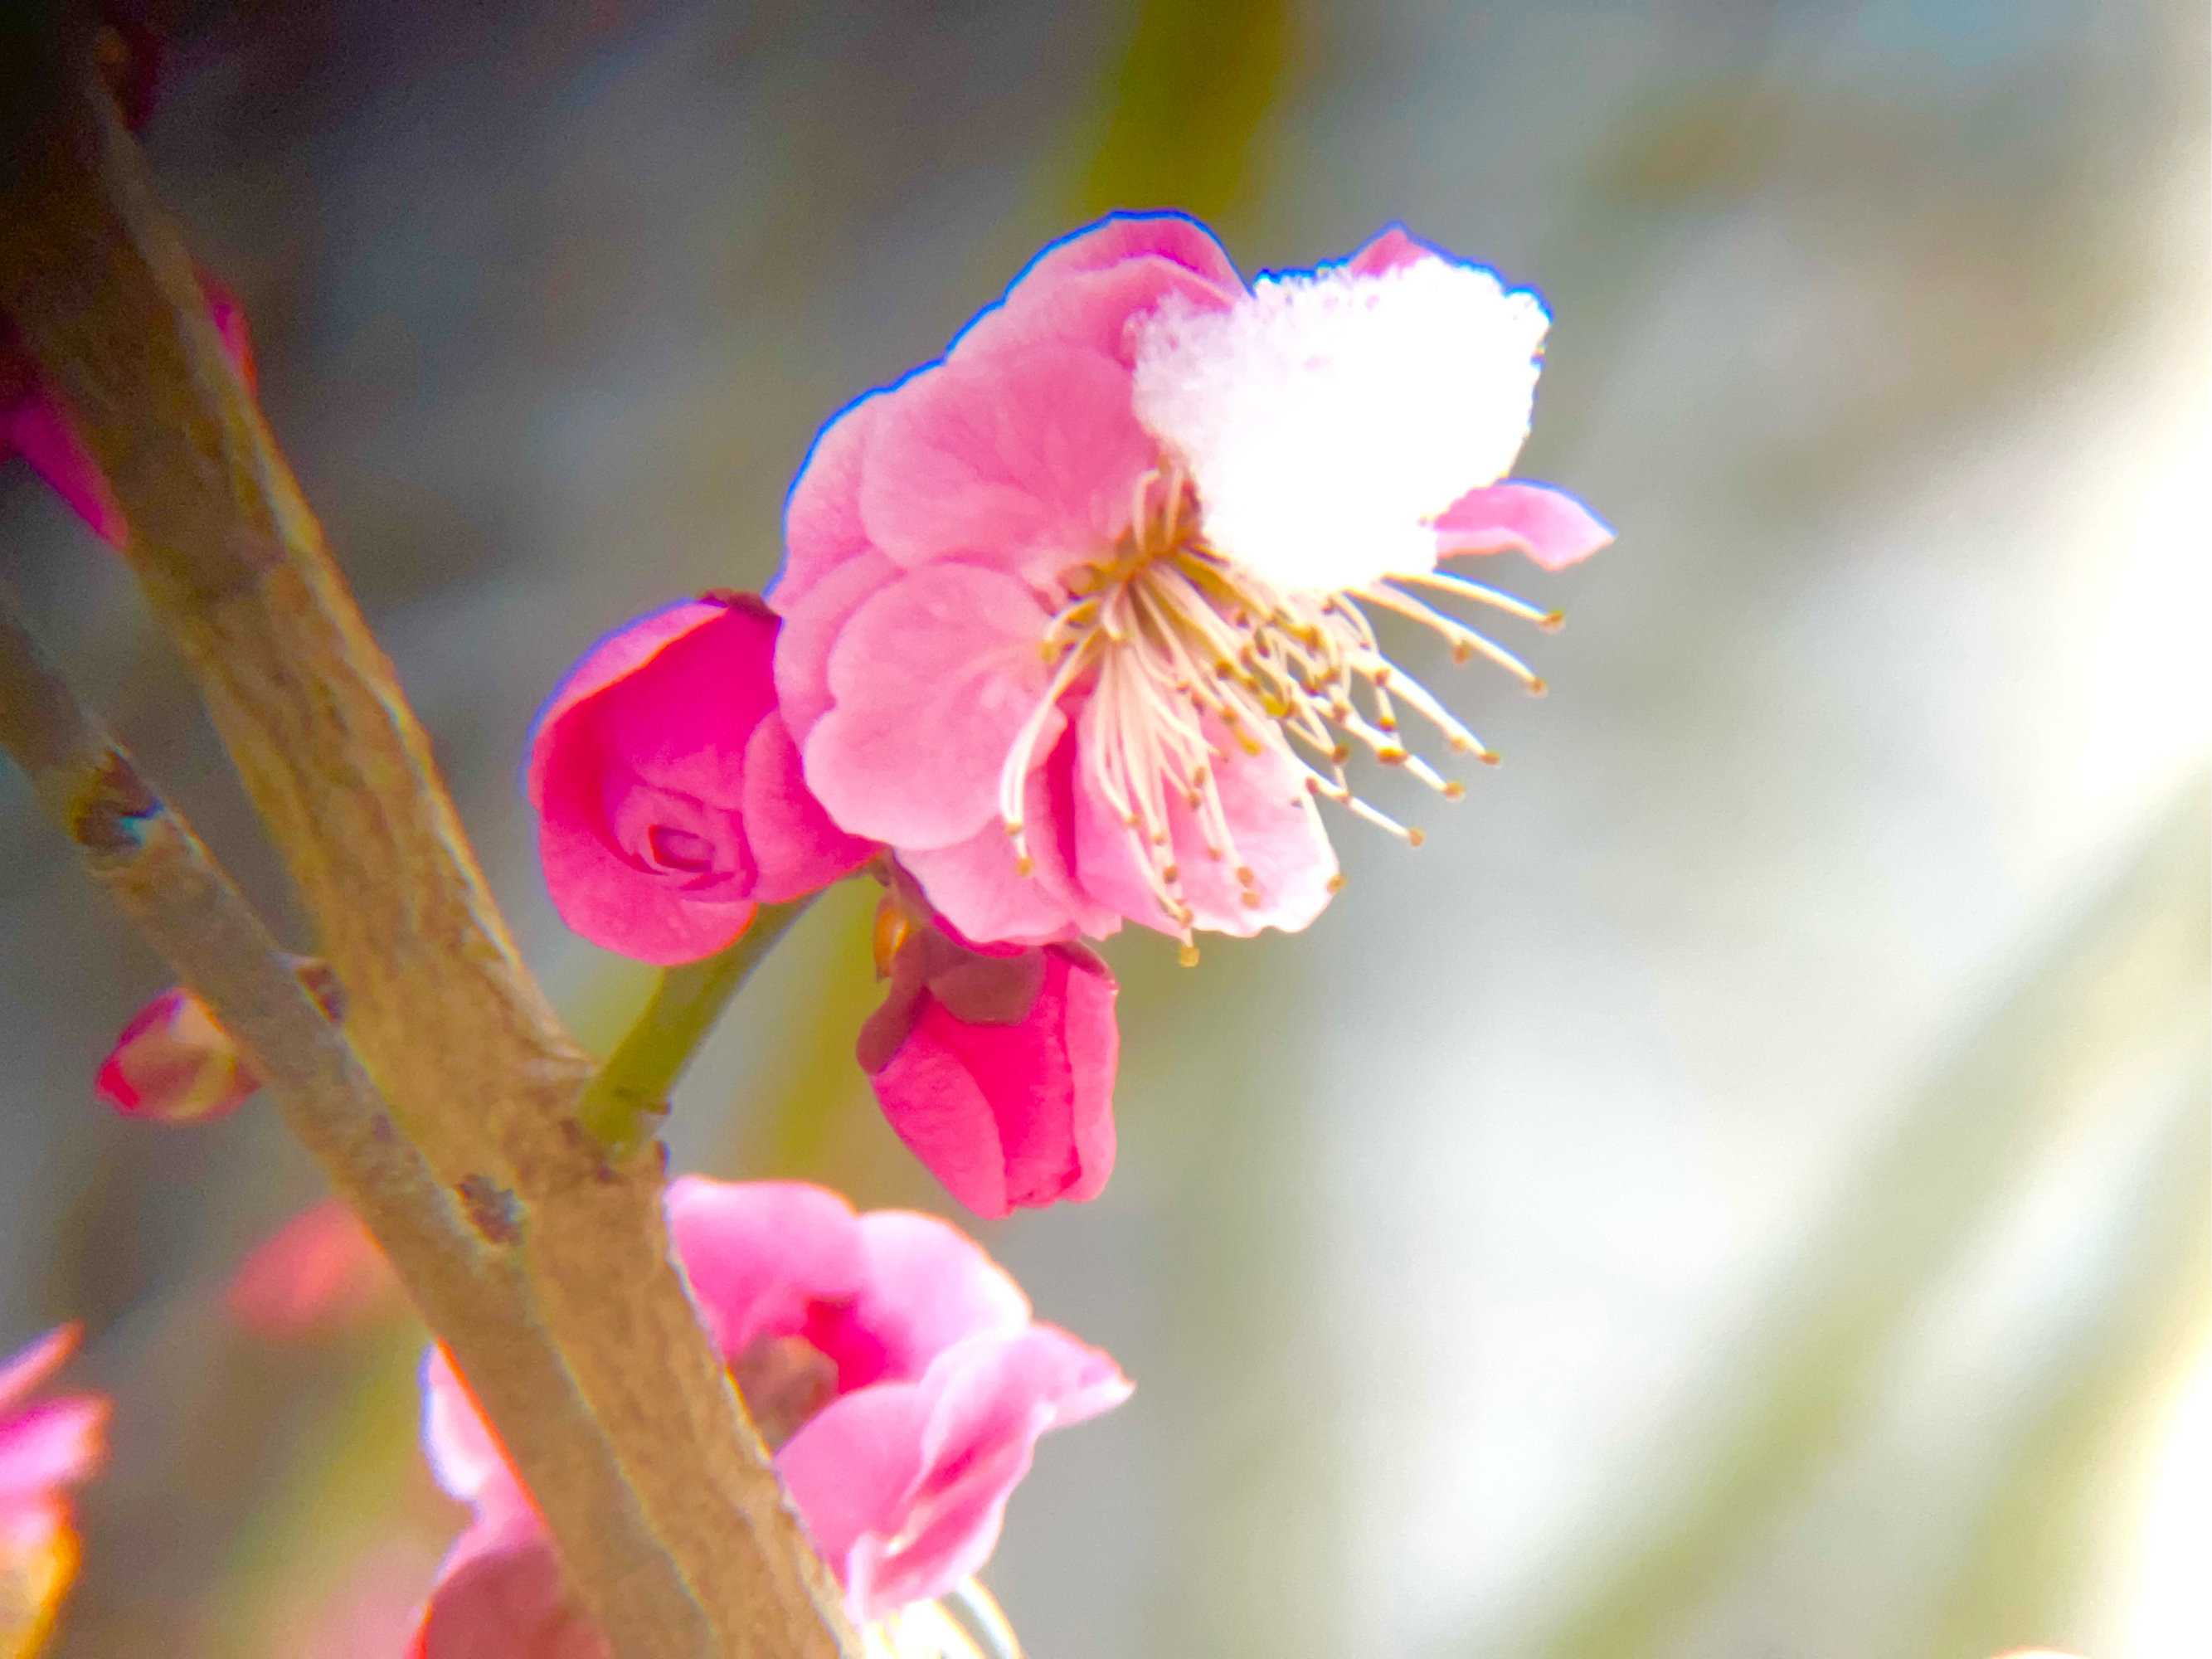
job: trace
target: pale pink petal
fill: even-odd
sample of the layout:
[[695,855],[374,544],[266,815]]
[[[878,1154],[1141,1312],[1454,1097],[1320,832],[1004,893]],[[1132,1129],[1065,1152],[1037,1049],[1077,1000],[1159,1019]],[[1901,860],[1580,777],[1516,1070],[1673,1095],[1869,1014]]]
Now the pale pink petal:
[[[833,819],[848,833],[905,848],[948,847],[967,839],[995,817],[998,780],[1017,732],[1045,695],[1048,682],[1036,647],[1046,618],[1029,589],[1018,579],[973,566],[950,562],[929,566],[878,592],[856,611],[840,634],[828,665],[835,704],[811,730],[804,744],[805,778]],[[1059,731],[1056,710],[1036,753],[1041,759]]]
[[860,513],[860,494],[867,443],[888,403],[887,393],[872,392],[848,407],[823,428],[803,463],[786,503],[784,520],[785,559],[767,595],[776,609],[787,615],[827,576],[871,548]]
[[797,598],[787,593],[782,583],[771,589],[768,599],[785,618],[775,648],[775,672],[780,710],[791,732],[803,746],[812,728],[832,703],[830,679],[830,657],[842,631],[854,612],[878,592],[902,579],[904,572],[879,552],[868,547],[812,581]]
[[1356,276],[1377,276],[1404,268],[1429,258],[1451,259],[1452,256],[1411,235],[1401,223],[1389,225],[1343,264],[1345,270]]
[[226,1115],[249,1098],[259,1086],[230,1036],[216,1024],[203,1000],[185,988],[173,988],[152,1000],[127,1023],[94,1079],[94,1093],[124,1115],[173,1124],[196,1123]]
[[1027,781],[1024,815],[1031,870],[1024,876],[1018,868],[1011,840],[995,820],[967,841],[950,848],[902,851],[900,862],[917,878],[928,902],[953,933],[970,941],[1036,945],[1083,936],[1104,939],[1120,931],[1121,915],[1087,891],[1074,874],[1075,823],[1073,780],[1077,755],[1076,734],[1071,725]]
[[40,1404],[0,1422],[0,1511],[29,1500],[42,1500],[56,1489],[83,1481],[99,1467],[106,1455],[105,1429],[112,1410],[109,1401],[92,1396],[70,1396]]
[[880,1381],[917,1380],[942,1351],[969,1337],[988,1331],[1019,1329],[1030,1321],[1030,1304],[1015,1283],[976,1243],[951,1224],[933,1217],[909,1212],[873,1212],[860,1217],[865,1274],[860,1295],[833,1321],[817,1321],[817,1345],[839,1363],[842,1392]]
[[243,1328],[267,1340],[294,1340],[346,1329],[401,1310],[404,1296],[388,1260],[347,1204],[334,1197],[323,1200],[287,1223],[249,1255],[231,1280],[224,1297],[229,1316]]
[[1523,481],[1510,481],[1470,490],[1435,520],[1438,555],[1486,554],[1517,550],[1547,569],[1560,569],[1607,546],[1615,534],[1575,498],[1563,490]]
[[1028,945],[1074,938],[1103,913],[1093,904],[1076,912],[1035,876],[1019,873],[1011,841],[1001,824],[994,820],[965,841],[948,848],[904,851],[900,860],[926,890],[929,902],[965,938]]
[[1217,239],[1197,220],[1183,213],[1169,212],[1114,213],[1051,244],[1036,257],[1009,290],[1012,295],[1037,295],[1073,276],[1113,269],[1128,261],[1158,257],[1233,295],[1243,288],[1241,277]]
[[804,1332],[815,1302],[850,1302],[866,1283],[862,1235],[851,1208],[836,1194],[806,1183],[787,1182],[729,1183],[687,1176],[671,1183],[665,1201],[673,1251],[682,1266],[695,1304],[724,1355],[734,1358],[758,1335],[794,1335]]
[[896,1526],[878,1522],[855,1537],[846,1557],[848,1602],[857,1619],[873,1619],[910,1601],[941,1594],[982,1565],[997,1538],[1008,1496],[1029,1468],[1037,1437],[1049,1429],[1080,1421],[1126,1399],[1130,1388],[1109,1358],[1051,1327],[1041,1325],[1014,1335],[976,1337],[943,1355],[919,1387],[933,1405],[922,1443],[921,1469],[895,1511]]
[[1048,340],[1087,346],[1128,367],[1134,363],[1134,324],[1172,296],[1194,309],[1224,309],[1245,292],[1242,280],[1213,236],[1194,221],[1175,214],[1115,215],[1049,247],[1018,278],[1003,302],[981,313],[954,343],[955,357],[1004,353]]
[[948,361],[914,376],[887,404],[870,442],[860,497],[870,543],[908,568],[952,556],[1048,582],[1066,567],[1109,550],[1130,524],[1135,481],[1159,461],[1157,443],[1133,416],[1128,368],[1096,350],[1046,342],[1018,352]]
[[[775,1456],[777,1470],[817,1550],[843,1581],[854,1544],[872,1532],[896,1535],[901,1502],[921,1473],[923,1442],[938,1390],[911,1382],[885,1382],[838,1399],[800,1428]],[[880,1615],[854,1604],[848,1594],[848,1606],[859,1622]]]

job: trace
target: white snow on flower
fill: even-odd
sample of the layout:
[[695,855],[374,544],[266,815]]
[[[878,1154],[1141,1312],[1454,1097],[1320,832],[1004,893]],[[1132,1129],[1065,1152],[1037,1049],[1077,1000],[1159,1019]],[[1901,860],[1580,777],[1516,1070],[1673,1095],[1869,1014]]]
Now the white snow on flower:
[[1361,276],[1337,266],[1260,278],[1253,293],[1224,311],[1203,311],[1173,299],[1145,323],[1138,342],[1133,403],[1139,420],[1187,469],[1196,487],[1206,541],[1223,555],[1286,590],[1321,593],[1355,589],[1388,574],[1422,574],[1436,566],[1432,520],[1469,489],[1495,482],[1508,471],[1527,434],[1547,315],[1533,293],[1506,290],[1492,271],[1429,257],[1389,272]]

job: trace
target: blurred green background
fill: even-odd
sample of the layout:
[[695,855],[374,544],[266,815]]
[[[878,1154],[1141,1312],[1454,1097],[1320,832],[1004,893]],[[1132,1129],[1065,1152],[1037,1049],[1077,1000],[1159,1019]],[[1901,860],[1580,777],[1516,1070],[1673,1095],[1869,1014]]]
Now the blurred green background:
[[[2207,1081],[2207,49],[2204,9],[2181,0],[1447,4],[1433,0],[725,4],[668,0],[237,0],[179,5],[148,148],[198,255],[247,302],[269,412],[428,726],[524,947],[589,1039],[611,1043],[643,979],[563,931],[540,891],[515,767],[535,703],[596,635],[681,592],[769,579],[781,496],[817,425],[850,398],[930,356],[1045,240],[1111,207],[1178,206],[1206,216],[1247,270],[1340,255],[1393,218],[1547,295],[1556,322],[1526,472],[1575,488],[1623,532],[1583,569],[1512,582],[1571,619],[1534,648],[1550,698],[1407,651],[1507,758],[1412,852],[1341,821],[1349,889],[1305,936],[1214,945],[1191,972],[1152,936],[1110,945],[1124,986],[1120,1169],[1103,1200],[983,1231],[1048,1317],[1111,1350],[1140,1385],[1129,1407],[1044,1446],[988,1575],[1038,1659],[1974,1659],[2030,1644],[2122,1659],[2212,1654],[2212,1172]],[[409,1326],[276,1348],[226,1329],[220,1288],[244,1251],[318,1188],[264,1109],[189,1134],[115,1122],[88,1089],[113,1032],[164,975],[82,882],[12,775],[0,781],[0,1346],[69,1316],[91,1327],[82,1375],[118,1396],[113,1470],[84,1500],[88,1561],[58,1651],[81,1659],[397,1659],[407,1614],[456,1518],[417,1467]],[[817,906],[682,1089],[671,1141],[685,1168],[822,1179],[866,1204],[945,1205],[878,1118],[849,1050],[867,1008],[866,891]],[[15,466],[0,479],[0,578],[274,915],[282,884],[185,684],[112,558]]]

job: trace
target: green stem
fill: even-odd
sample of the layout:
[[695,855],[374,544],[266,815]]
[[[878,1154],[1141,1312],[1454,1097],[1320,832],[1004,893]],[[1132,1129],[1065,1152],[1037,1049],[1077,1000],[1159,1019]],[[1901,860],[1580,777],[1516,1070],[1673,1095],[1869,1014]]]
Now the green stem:
[[814,898],[811,896],[785,903],[760,905],[748,927],[732,944],[714,956],[662,970],[647,1006],[583,1093],[578,1107],[578,1121],[617,1163],[642,1148],[668,1111],[667,1095],[744,981]]

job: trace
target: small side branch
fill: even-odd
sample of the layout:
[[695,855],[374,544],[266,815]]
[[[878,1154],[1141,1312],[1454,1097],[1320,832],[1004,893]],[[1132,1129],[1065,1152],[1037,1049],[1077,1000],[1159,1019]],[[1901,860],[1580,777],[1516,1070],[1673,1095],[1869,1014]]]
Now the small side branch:
[[483,1236],[393,1119],[386,1102],[289,957],[179,813],[171,808],[37,648],[7,595],[0,592],[0,744],[23,769],[44,805],[76,846],[85,866],[236,1041],[288,1123],[368,1227],[468,1376],[487,1379],[506,1433],[520,1451],[558,1447],[569,1485],[589,1487],[613,1519],[631,1507],[623,1482],[538,1318],[520,1254]]

